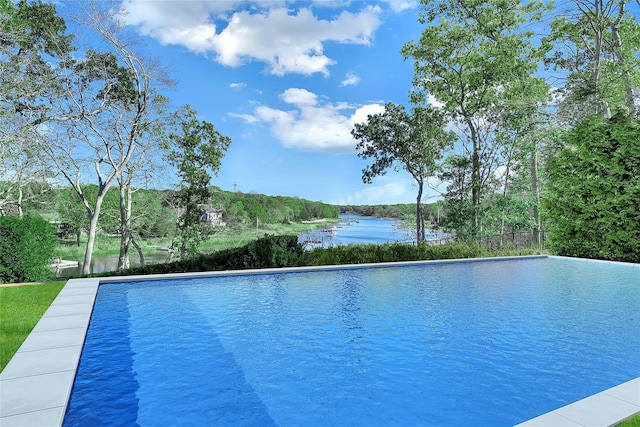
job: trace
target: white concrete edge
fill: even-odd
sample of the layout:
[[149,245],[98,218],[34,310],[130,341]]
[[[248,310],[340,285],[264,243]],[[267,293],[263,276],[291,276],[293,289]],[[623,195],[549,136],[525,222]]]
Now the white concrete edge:
[[167,279],[194,278],[206,277],[246,275],[320,271],[325,271],[351,269],[378,268],[411,265],[440,264],[499,261],[517,260],[541,258],[548,258],[548,255],[527,255],[525,256],[516,256],[494,257],[429,260],[373,263],[328,265],[314,266],[269,268],[259,269],[227,270],[221,270],[191,273],[178,273],[120,276],[107,276],[98,278],[101,283],[136,281],[145,281]]
[[554,255],[547,255],[548,258],[562,259],[576,261],[588,262],[601,263],[618,265],[622,265],[640,267],[640,264],[636,263],[619,261],[606,260],[594,259],[574,257]]
[[518,424],[513,427],[532,427],[571,426],[580,427],[603,426],[609,427],[614,426],[640,413],[640,377],[639,377],[603,391]]
[[99,285],[99,279],[72,279],[67,282],[26,339],[0,374],[0,423],[1,427],[48,426],[61,426],[71,394]]

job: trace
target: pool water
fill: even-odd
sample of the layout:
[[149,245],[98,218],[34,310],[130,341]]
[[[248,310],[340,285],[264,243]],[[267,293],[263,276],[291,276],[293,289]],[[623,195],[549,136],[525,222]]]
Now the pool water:
[[101,284],[64,424],[74,425],[375,426],[423,425],[428,426],[504,426],[516,424],[636,377],[640,376],[640,266],[634,265],[551,258],[437,264],[105,284]]

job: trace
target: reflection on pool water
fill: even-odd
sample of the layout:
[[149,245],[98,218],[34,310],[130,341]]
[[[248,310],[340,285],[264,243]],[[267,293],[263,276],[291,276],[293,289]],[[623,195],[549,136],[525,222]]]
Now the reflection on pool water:
[[542,258],[339,270],[106,284],[101,285],[64,425],[277,425],[282,426],[373,425],[491,426],[512,425],[636,377],[640,376],[640,266],[555,258]]

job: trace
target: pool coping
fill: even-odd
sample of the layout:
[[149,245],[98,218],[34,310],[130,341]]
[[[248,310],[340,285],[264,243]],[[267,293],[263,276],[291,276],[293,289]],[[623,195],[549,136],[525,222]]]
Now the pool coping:
[[[376,268],[392,266],[492,261],[534,258],[565,258],[545,255],[421,261],[286,268],[217,271],[197,273],[180,273],[138,276],[117,276],[69,280],[14,356],[0,374],[0,424],[4,427],[21,426],[61,426],[63,422],[99,286],[103,283],[180,278],[188,278],[302,272],[362,268]],[[520,427],[557,426],[577,427],[582,426],[611,426],[640,413],[640,377],[516,425]]]

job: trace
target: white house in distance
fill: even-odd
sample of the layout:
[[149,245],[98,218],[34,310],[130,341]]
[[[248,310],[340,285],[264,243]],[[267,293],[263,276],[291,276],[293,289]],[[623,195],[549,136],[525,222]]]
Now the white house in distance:
[[209,223],[212,227],[223,227],[227,225],[223,220],[223,215],[222,211],[211,208],[207,208],[205,212],[201,217],[201,221]]

